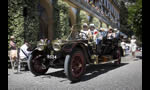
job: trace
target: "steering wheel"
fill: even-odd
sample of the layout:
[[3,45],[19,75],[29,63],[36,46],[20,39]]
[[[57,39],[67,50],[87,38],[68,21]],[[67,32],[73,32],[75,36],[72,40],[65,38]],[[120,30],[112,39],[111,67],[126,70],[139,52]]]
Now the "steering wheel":
[[82,32],[79,33],[81,34],[80,38],[85,39],[85,38],[81,37],[84,35],[82,35],[83,33],[86,38],[87,40],[88,36],[86,33]]

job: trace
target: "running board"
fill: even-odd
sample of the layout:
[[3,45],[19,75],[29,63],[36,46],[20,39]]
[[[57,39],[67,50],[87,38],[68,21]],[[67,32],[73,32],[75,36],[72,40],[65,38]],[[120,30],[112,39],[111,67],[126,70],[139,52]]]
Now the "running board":
[[103,64],[110,63],[114,63],[114,62],[119,60],[117,59],[112,59],[114,60],[110,60],[105,62],[100,62],[97,64]]
[[110,60],[105,62],[104,61],[102,62],[96,63],[98,64],[91,63],[88,65],[96,65],[101,64],[114,63],[116,61],[118,61],[118,59],[112,59],[114,60]]

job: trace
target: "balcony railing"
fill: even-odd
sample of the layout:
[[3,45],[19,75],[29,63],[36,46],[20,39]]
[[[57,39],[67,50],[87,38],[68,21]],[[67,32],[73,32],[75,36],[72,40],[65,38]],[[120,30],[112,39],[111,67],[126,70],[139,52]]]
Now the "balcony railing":
[[89,3],[79,0],[67,0],[74,4],[80,8],[81,8],[86,11],[90,14],[96,17],[107,24],[112,26],[113,27],[118,27],[118,25],[113,18],[113,20],[111,20],[109,16],[110,15],[106,15],[110,12],[106,13],[101,10],[99,11],[94,8],[96,7],[92,7]]

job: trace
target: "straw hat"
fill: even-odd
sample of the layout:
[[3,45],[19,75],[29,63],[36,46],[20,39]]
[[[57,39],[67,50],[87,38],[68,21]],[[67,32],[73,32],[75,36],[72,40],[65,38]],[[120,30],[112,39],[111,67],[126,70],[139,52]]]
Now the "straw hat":
[[115,28],[114,31],[117,31],[117,28]]
[[95,25],[94,24],[90,24],[90,27],[95,27]]
[[109,30],[113,30],[112,26],[111,28],[110,26]]
[[11,36],[10,39],[14,39],[14,36]]
[[83,26],[88,26],[87,23],[84,23]]

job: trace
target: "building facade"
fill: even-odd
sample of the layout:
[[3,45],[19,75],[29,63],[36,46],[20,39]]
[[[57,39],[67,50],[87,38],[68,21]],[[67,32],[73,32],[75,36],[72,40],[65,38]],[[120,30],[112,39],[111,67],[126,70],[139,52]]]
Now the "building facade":
[[[119,6],[116,0],[61,0],[65,2],[66,2],[71,6],[68,8],[69,12],[69,17],[71,24],[72,25],[76,23],[77,23],[77,10],[79,9],[85,11],[88,19],[92,16],[93,17],[97,17],[95,18],[99,19],[100,25],[102,27],[107,27],[120,28],[120,20],[119,22],[120,15]],[[40,5],[42,9],[43,7],[43,11],[41,11],[40,22],[40,29],[44,36],[49,37],[47,38],[52,39],[54,38],[53,35],[54,35],[53,33],[55,32],[53,28],[54,20],[53,15],[54,5],[53,7],[54,0],[40,0]]]
[[[116,28],[120,28],[120,20],[119,22],[120,15],[119,6],[116,0],[61,0],[68,3],[69,5],[69,9],[68,7],[69,13],[69,17],[70,26],[77,23],[77,18],[78,10],[82,10],[86,12],[86,16],[89,21],[90,16],[91,17],[95,17],[99,20],[100,24],[99,26],[102,27],[106,28],[111,27]],[[55,32],[54,28],[55,20],[54,15],[55,11],[54,2],[56,1],[52,0],[40,0],[39,9],[40,15],[40,30],[41,36],[47,37],[47,38],[51,40],[54,39],[54,32]],[[86,21],[85,23],[87,23]]]
[[96,17],[102,22],[103,22],[109,26],[110,25],[112,27],[120,28],[120,24],[119,19],[120,17],[119,12],[120,14],[119,7],[119,6],[117,2],[115,1],[117,0],[64,0],[67,2],[73,7],[75,8],[79,8],[86,11],[90,16],[92,16]]

